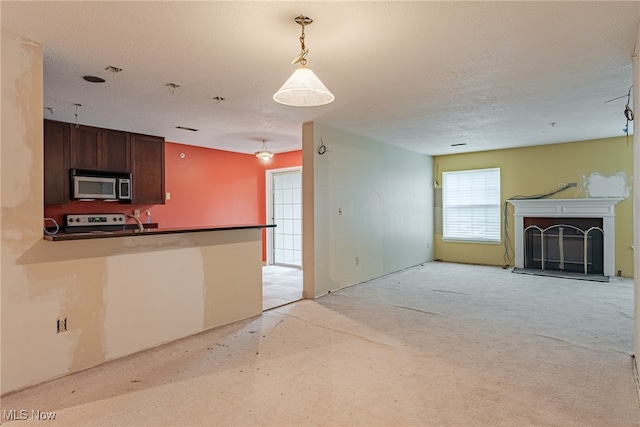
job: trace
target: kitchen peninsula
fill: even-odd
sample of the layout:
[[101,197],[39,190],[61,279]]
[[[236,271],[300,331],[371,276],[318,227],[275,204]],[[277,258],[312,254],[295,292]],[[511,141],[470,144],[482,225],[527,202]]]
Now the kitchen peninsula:
[[[58,234],[44,237],[22,253],[19,263],[35,274],[32,291],[42,302],[41,311],[32,318],[47,326],[47,335],[39,338],[47,341],[50,354],[55,355],[55,371],[47,377],[64,375],[207,330],[262,314],[262,229],[274,225],[233,225],[217,227],[166,229],[147,229],[142,233],[131,230],[112,232]],[[55,318],[65,320],[65,330],[55,333]],[[12,375],[14,384],[20,381],[19,375]],[[44,375],[30,381],[44,380]]]
[[[196,228],[150,228],[140,232],[131,229],[118,231],[75,233],[62,233],[47,235],[31,256],[54,263],[60,267],[67,264],[74,267],[59,277],[73,277],[75,299],[84,299],[96,305],[85,313],[104,312],[104,325],[97,325],[106,335],[100,340],[107,360],[147,348],[211,328],[262,314],[262,230],[276,225],[232,225]],[[61,309],[59,316],[68,318],[68,331],[83,337],[92,327],[84,322],[85,315],[79,316],[75,309],[70,312]]]

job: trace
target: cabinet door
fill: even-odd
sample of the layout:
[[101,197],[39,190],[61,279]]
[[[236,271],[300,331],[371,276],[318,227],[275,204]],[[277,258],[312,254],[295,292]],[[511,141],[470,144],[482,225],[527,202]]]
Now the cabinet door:
[[71,141],[70,148],[70,168],[93,170],[102,170],[102,158],[101,135],[101,129],[82,125],[76,127],[72,125]]
[[132,203],[145,204],[164,204],[165,189],[164,166],[164,138],[158,137],[135,134],[131,134],[132,162]]
[[64,204],[69,202],[69,188],[70,184],[69,169],[69,149],[71,125],[68,123],[46,120],[44,122],[44,204]]
[[106,129],[102,129],[102,169],[107,171],[122,172],[131,172],[130,141],[130,133]]

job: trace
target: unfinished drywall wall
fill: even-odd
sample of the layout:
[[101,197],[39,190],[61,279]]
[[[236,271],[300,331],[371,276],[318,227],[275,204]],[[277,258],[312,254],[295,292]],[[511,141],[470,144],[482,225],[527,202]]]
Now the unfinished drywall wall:
[[[503,204],[510,197],[521,195],[535,195],[547,193],[559,189],[559,185],[575,182],[578,187],[568,188],[552,197],[557,198],[620,197],[626,199],[615,205],[615,271],[621,271],[624,277],[633,277],[633,205],[630,195],[631,181],[627,178],[633,174],[633,145],[628,143],[625,136],[614,138],[530,147],[434,157],[434,164],[438,172],[437,181],[441,182],[441,173],[447,171],[499,167],[501,171],[501,200]],[[513,265],[512,252],[508,254],[503,245],[451,242],[443,242],[441,233],[435,236],[435,258],[446,261],[492,265]],[[513,231],[509,229],[506,235],[503,228],[502,240],[508,239],[513,248]],[[508,206],[507,224],[513,226],[513,207]]]
[[[202,329],[204,324],[204,261],[200,248],[169,249],[153,252],[153,262],[160,266],[174,265],[180,259],[180,268],[166,268],[149,265],[149,252],[111,256],[105,259],[103,267],[106,275],[104,282],[109,285],[103,287],[97,306],[103,311],[102,323],[105,359],[112,359],[123,356],[142,349],[167,342],[167,337],[179,337],[192,334]],[[146,240],[148,245],[157,245],[157,235],[137,238]],[[132,264],[139,268],[131,268]],[[180,304],[173,303],[180,300]],[[185,310],[188,305],[191,309]]]
[[[28,271],[18,262],[21,254],[41,238],[42,228],[42,198],[39,202],[30,195],[42,193],[42,173],[31,174],[32,170],[42,169],[42,136],[43,93],[42,52],[41,47],[27,41],[3,35],[1,40],[2,124],[1,128],[2,174],[1,180],[2,228],[1,241],[2,249],[2,293],[1,297],[2,333],[2,391],[6,391],[5,384],[13,384],[7,377],[22,376],[22,360],[29,362],[36,357],[23,351],[30,341],[39,343],[43,346],[56,346],[57,352],[49,357],[47,368],[33,367],[33,376],[41,377],[42,371],[63,372],[69,366],[69,358],[57,354],[72,352],[72,336],[54,343],[46,334],[27,334],[23,326],[34,317],[52,315],[55,321],[56,309],[64,293],[64,289],[47,290],[49,284],[40,282],[33,288],[29,283]],[[17,321],[11,315],[15,312],[23,313],[21,321]],[[24,304],[29,299],[32,304]]]
[[[309,197],[310,178],[313,183],[313,202],[310,207],[304,198],[303,204],[305,224],[313,217],[313,248],[315,268],[315,296],[428,261],[432,259],[431,247],[433,228],[432,173],[430,156],[422,155],[318,124],[305,124],[303,135],[304,156],[303,163],[304,196]],[[321,145],[321,138],[327,150],[321,155],[316,148]],[[305,257],[305,275],[308,262]],[[309,231],[305,228],[305,241]],[[307,170],[308,162],[314,162]]]

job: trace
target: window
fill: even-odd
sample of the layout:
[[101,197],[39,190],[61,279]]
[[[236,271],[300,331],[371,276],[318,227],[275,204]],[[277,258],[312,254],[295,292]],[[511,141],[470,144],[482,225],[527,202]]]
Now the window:
[[443,240],[454,241],[464,241],[494,243],[500,243],[501,236],[500,223],[500,169],[496,168],[450,172],[443,172],[442,177],[443,236]]

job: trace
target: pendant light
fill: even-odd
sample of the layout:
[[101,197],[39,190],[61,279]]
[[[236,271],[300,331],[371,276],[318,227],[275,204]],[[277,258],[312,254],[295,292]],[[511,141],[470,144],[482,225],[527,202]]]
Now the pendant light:
[[301,49],[300,55],[292,61],[292,64],[300,63],[300,66],[274,95],[273,98],[276,102],[286,105],[300,107],[318,106],[328,104],[334,101],[335,97],[319,79],[311,69],[306,66],[306,58],[309,52],[304,43],[305,35],[304,31],[305,25],[310,25],[313,21],[311,18],[301,15],[294,19],[302,28],[302,32],[300,37]]
[[262,140],[262,149],[254,153],[254,155],[263,161],[267,161],[274,157],[274,153],[268,150],[266,146],[266,140]]

